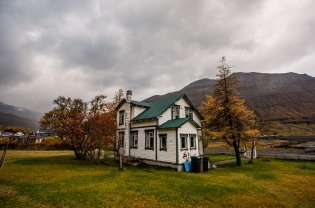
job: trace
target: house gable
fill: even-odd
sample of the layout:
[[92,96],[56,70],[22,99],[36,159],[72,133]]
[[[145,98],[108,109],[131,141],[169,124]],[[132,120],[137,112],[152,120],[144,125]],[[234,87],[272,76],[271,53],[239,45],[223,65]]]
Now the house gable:
[[132,119],[132,123],[134,121],[144,120],[145,119],[156,118],[160,116],[166,111],[173,105],[174,105],[183,98],[187,103],[193,110],[194,114],[195,114],[200,118],[198,119],[203,120],[203,118],[202,116],[197,109],[189,100],[187,96],[183,93],[180,94],[176,95],[171,97],[160,100],[155,101],[147,104],[149,104],[145,106],[149,106],[148,109],[143,112],[137,116]]
[[150,104],[150,108],[149,108],[145,111],[133,119],[132,120],[132,121],[136,121],[141,120],[152,118],[156,118],[162,114],[164,112],[179,99],[185,95],[186,94],[179,94],[162,100],[159,100],[149,103]]

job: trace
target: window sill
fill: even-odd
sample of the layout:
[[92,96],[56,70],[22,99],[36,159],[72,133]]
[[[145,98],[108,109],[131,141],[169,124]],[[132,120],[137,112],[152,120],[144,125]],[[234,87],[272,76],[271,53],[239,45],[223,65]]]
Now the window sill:
[[131,146],[130,148],[137,149],[139,147],[135,146]]
[[152,147],[145,147],[145,150],[154,150],[154,148]]
[[160,148],[160,151],[167,151],[167,149],[165,148]]
[[190,148],[190,150],[196,150],[195,146],[194,148]]
[[185,151],[183,150],[187,151],[189,149],[187,148],[181,148],[181,151]]

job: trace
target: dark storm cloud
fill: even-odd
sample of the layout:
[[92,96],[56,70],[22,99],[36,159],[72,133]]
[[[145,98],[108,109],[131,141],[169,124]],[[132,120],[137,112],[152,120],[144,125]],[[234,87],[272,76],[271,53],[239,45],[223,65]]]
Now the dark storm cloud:
[[[314,57],[314,16],[312,11],[315,6],[313,1],[306,1],[298,3],[294,1],[199,1],[96,1],[63,1],[0,1],[0,81],[2,102],[43,111],[49,110],[52,106],[47,104],[60,95],[89,99],[98,94],[107,94],[110,99],[119,88],[134,90],[134,99],[141,100],[153,95],[178,90],[191,82],[201,78],[215,78],[219,59],[225,54],[229,64],[235,65],[234,71],[283,72],[293,71],[303,73],[313,73]],[[36,94],[36,100],[26,99]],[[13,98],[7,97],[14,94]]]

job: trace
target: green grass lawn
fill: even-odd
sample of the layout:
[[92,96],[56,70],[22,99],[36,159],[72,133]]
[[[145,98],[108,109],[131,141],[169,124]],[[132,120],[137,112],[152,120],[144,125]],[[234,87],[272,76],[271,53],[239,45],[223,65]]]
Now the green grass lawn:
[[122,171],[118,171],[118,163],[106,158],[105,164],[93,165],[89,160],[85,161],[75,160],[72,152],[52,151],[15,151],[9,150],[0,172],[0,207],[315,207],[315,161],[302,161],[272,160],[268,162],[258,159],[252,164],[243,163],[242,167],[237,167],[234,163],[223,165],[216,169],[212,169],[207,172],[199,173],[176,172],[172,169],[144,165],[139,167],[128,166]]
[[236,157],[232,155],[218,154],[207,154],[209,155],[204,155],[210,158],[208,159],[212,162],[215,162],[227,160],[231,160],[235,159],[236,161]]

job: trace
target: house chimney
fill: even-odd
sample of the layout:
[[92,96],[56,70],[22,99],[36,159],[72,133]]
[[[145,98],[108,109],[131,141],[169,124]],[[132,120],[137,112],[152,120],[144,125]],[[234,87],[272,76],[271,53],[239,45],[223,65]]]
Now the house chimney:
[[126,102],[130,102],[129,103],[131,102],[132,92],[131,90],[128,90],[126,94]]
[[126,101],[125,118],[125,133],[124,140],[125,138],[124,145],[124,156],[129,156],[129,149],[130,133],[130,129],[131,111],[131,104],[132,91],[130,90],[129,89],[126,93]]

